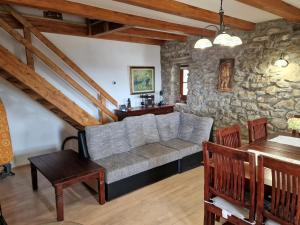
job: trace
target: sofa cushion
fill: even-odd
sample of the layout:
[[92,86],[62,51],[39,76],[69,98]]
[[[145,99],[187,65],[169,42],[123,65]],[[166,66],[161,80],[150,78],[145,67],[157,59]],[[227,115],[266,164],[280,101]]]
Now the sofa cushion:
[[178,152],[179,150],[180,158],[182,158],[192,154],[202,151],[202,145],[200,146],[191,142],[182,140],[177,138],[176,139],[172,139],[167,141],[161,141],[160,144],[170,148],[176,149]]
[[150,143],[158,142],[159,140],[159,136],[157,128],[155,116],[152,114],[148,114],[140,116],[127,117],[123,120],[126,124],[127,134],[128,132],[129,141],[130,145],[132,148],[141,146]]
[[179,159],[179,153],[177,150],[161,145],[158,143],[152,143],[154,144],[149,144],[132,149],[130,152],[140,156],[148,159],[149,160],[150,168],[154,168],[171,162],[175,161]]
[[186,113],[181,113],[180,118],[180,124],[178,137],[183,140],[189,141],[199,145],[201,145],[203,141],[205,141],[209,140],[211,130],[213,122],[213,119],[208,117],[199,117],[195,115]]
[[178,134],[179,127],[180,121],[180,113],[178,112],[174,112],[172,113],[161,115],[157,115],[156,118],[157,126],[159,134],[161,140],[166,141],[170,140],[171,139],[177,138]]
[[97,160],[96,161],[98,164],[105,168],[106,183],[110,183],[129,177],[142,172],[150,169],[149,166],[149,160],[143,157],[133,154],[130,152],[125,152],[123,153],[115,154],[108,157]]
[[107,157],[113,154],[118,153],[125,152],[130,150],[125,124],[125,122],[115,122],[104,125],[93,126],[89,126],[85,128],[86,132],[86,136],[87,144],[90,156],[92,160],[95,160]]

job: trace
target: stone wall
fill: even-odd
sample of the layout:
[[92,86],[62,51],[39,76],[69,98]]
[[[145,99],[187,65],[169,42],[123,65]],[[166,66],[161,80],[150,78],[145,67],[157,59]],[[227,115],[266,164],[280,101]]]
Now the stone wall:
[[[261,117],[267,117],[269,120],[269,131],[286,131],[287,127],[287,118],[291,115],[296,114],[300,114],[300,24],[294,24],[288,23],[283,20],[274,21],[258,24],[255,31],[248,32],[238,31],[234,32],[243,39],[243,45],[232,48],[215,46],[211,48],[203,50],[192,48],[198,37],[190,38],[187,42],[183,43],[173,42],[166,43],[161,50],[162,76],[162,84],[165,95],[165,100],[169,103],[175,103],[179,98],[179,74],[178,69],[181,64],[188,64],[190,68],[190,75],[188,83],[189,89],[186,106],[180,106],[180,110],[190,112],[198,115],[211,116],[215,119],[215,127],[221,127],[236,123],[240,124],[242,128],[242,135],[246,140],[247,134],[247,121]],[[217,90],[218,76],[218,66],[221,58],[235,58],[235,70],[234,74],[233,91],[229,93],[220,92]],[[274,62],[278,59],[281,53],[284,53],[285,57],[289,62],[289,66],[285,68],[279,68],[274,66]]]

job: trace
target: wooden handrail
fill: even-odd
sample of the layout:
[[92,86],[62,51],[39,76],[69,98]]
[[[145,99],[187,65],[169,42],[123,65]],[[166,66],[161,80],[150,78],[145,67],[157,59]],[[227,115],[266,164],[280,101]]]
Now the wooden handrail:
[[117,101],[111,96],[92,79],[75,63],[64,53],[58,48],[48,39],[36,28],[27,20],[24,17],[11,7],[5,4],[4,8],[17,20],[26,28],[30,30],[41,42],[51,50],[58,56],[74,71],[78,74],[90,85],[97,91],[105,98],[115,106],[117,107],[118,105]]
[[2,19],[0,17],[0,26],[18,41],[39,58],[51,69],[56,73],[59,75],[72,86],[84,96],[88,99],[96,106],[101,109],[104,113],[111,117],[113,120],[117,120],[117,116],[105,107],[93,96],[83,88],[72,78],[67,74],[58,66],[50,59],[43,53],[24,38],[8,24]]

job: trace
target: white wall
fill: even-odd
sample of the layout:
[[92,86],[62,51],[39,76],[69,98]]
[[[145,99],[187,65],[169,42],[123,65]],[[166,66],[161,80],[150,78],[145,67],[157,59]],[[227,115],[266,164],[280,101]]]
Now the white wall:
[[[129,66],[155,66],[156,80],[155,84],[157,97],[161,87],[160,46],[155,46],[113,41],[92,39],[88,38],[51,34],[44,34],[71,58],[102,87],[117,100],[119,104],[125,104],[128,97],[132,98],[132,106],[139,105],[139,98],[136,96],[130,96],[129,71]],[[33,101],[19,90],[6,81],[0,78],[0,96],[3,100],[7,111],[15,159],[14,164],[19,165],[27,163],[27,158],[30,156],[47,152],[58,150],[64,137],[76,134],[76,130],[37,103]],[[91,114],[97,116],[98,112],[86,99],[77,93],[58,78],[42,64],[39,60],[35,59],[36,65],[36,71],[58,88],[67,96]],[[2,30],[0,28],[0,44],[6,47],[24,61],[24,49],[20,46]],[[33,40],[34,44],[44,51],[49,56],[58,63],[58,59],[45,49],[37,40]],[[65,68],[69,72],[78,80],[72,72]],[[91,94],[96,95],[91,89]],[[113,85],[113,81],[116,81],[116,85]]]

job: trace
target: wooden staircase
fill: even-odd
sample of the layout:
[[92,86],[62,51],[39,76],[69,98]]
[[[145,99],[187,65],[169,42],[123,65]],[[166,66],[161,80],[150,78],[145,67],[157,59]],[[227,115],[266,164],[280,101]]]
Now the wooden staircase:
[[[0,76],[8,81],[21,90],[33,99],[70,124],[77,129],[82,130],[85,126],[101,124],[117,120],[117,117],[107,108],[106,103],[107,102],[116,107],[118,105],[116,100],[114,99],[106,92],[83,71],[68,57],[21,15],[9,6],[4,6],[5,9],[20,23],[24,26],[24,37],[16,31],[2,19],[0,17],[0,26],[20,43],[25,47],[26,52],[27,64],[20,61],[17,57],[7,50],[4,46],[0,45]],[[57,89],[45,79],[35,72],[34,67],[33,54],[37,57],[57,75],[65,81],[75,90],[77,91],[99,110],[99,120],[88,113]],[[68,74],[31,43],[31,33],[37,37],[41,42],[53,52],[86,83],[98,93],[96,98],[93,96]]]

